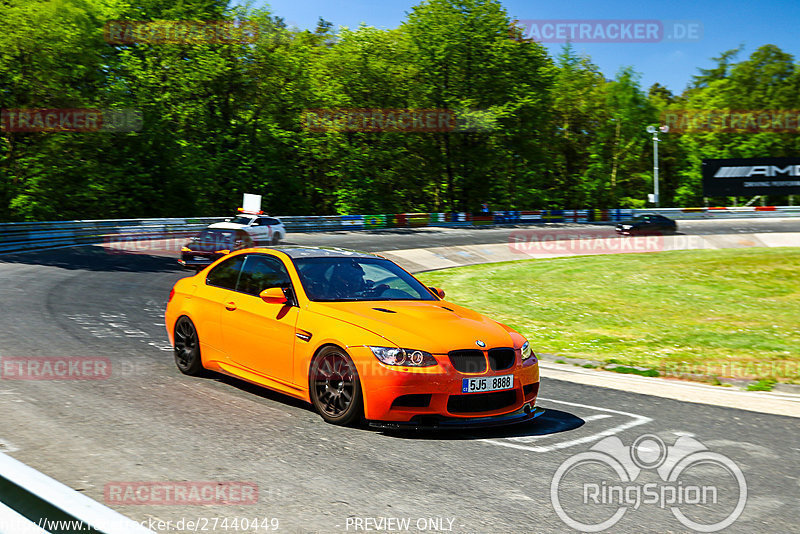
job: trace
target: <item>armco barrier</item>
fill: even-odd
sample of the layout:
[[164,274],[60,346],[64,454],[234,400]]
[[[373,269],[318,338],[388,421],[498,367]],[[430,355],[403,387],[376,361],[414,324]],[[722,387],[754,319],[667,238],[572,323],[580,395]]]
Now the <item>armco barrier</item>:
[[17,223],[0,223],[0,253],[97,243],[118,239],[154,239],[170,237],[190,236],[212,223],[225,220],[218,218],[167,219],[80,220],[76,221]]
[[57,481],[5,454],[0,453],[0,532],[19,534],[33,532],[41,533],[54,532],[95,532],[107,534],[154,534],[151,530]]
[[[288,232],[343,231],[376,230],[394,228],[477,226],[503,224],[530,225],[550,223],[614,223],[641,213],[659,213],[674,219],[716,219],[750,217],[800,217],[800,206],[758,206],[754,207],[668,208],[652,209],[601,209],[502,211],[474,214],[463,212],[318,216],[289,216],[281,218]],[[0,223],[0,253],[98,243],[117,240],[139,240],[191,236],[209,224],[222,221],[223,217],[190,218],[87,220],[55,222]]]
[[735,218],[763,218],[786,217],[796,217],[800,216],[800,206],[748,206],[746,207],[719,207],[697,208],[674,208],[642,209],[632,210],[636,213],[659,213],[667,217],[675,219],[703,219],[712,218],[716,219]]

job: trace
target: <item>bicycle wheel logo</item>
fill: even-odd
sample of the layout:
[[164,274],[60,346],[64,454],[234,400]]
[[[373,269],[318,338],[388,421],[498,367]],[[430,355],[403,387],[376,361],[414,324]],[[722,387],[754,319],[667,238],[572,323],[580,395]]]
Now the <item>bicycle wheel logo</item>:
[[679,437],[672,446],[667,446],[659,436],[648,434],[639,437],[627,448],[619,438],[613,436],[604,439],[586,451],[570,457],[559,466],[551,482],[551,500],[556,513],[569,526],[581,532],[601,532],[616,525],[631,510],[637,510],[642,506],[654,506],[669,511],[683,526],[698,532],[716,532],[733,524],[743,512],[747,498],[747,485],[742,470],[730,458],[710,450],[695,438],[684,436]]

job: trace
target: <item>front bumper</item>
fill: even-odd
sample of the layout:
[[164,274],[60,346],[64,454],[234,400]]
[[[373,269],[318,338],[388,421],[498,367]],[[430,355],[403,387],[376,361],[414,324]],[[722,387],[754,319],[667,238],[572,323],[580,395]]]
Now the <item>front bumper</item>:
[[[492,425],[516,422],[514,416],[507,420],[503,417],[523,411],[519,418],[525,421],[525,405],[532,411],[538,396],[539,384],[539,366],[535,357],[522,363],[518,349],[515,364],[507,369],[485,371],[481,373],[462,373],[453,368],[446,356],[436,355],[438,366],[415,368],[385,366],[378,361],[367,347],[348,347],[357,365],[364,398],[365,420],[386,423],[403,423],[415,426],[435,423],[436,427],[447,427],[460,424],[471,425],[470,421]],[[513,388],[480,393],[466,393],[462,390],[464,378],[488,378],[513,374]]]
[[182,252],[181,259],[177,261],[180,265],[186,268],[201,269],[209,265],[224,255],[223,253],[219,252],[210,253],[208,252],[190,251],[188,252]]

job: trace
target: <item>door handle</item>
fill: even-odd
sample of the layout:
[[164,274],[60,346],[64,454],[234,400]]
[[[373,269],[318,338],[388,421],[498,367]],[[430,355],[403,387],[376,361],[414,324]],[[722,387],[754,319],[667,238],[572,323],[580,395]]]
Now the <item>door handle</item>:
[[237,308],[236,304],[233,302],[229,302],[225,304],[225,309],[229,311],[235,311]]

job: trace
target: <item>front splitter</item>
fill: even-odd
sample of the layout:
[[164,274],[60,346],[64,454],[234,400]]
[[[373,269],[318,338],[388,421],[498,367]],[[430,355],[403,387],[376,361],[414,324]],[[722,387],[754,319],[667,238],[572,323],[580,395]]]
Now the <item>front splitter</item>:
[[464,429],[489,428],[504,426],[522,423],[533,420],[545,413],[544,409],[527,404],[520,409],[511,413],[497,416],[474,418],[460,418],[437,416],[422,416],[416,421],[402,422],[380,421],[369,421],[369,427],[385,430],[396,430],[400,429],[421,430]]

